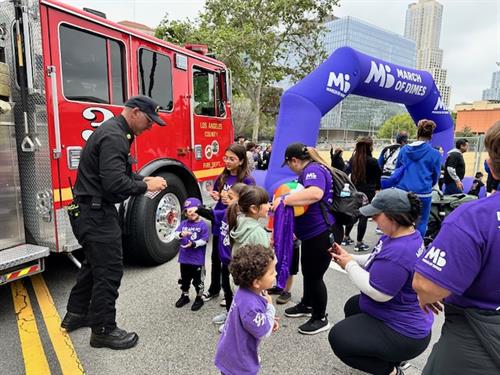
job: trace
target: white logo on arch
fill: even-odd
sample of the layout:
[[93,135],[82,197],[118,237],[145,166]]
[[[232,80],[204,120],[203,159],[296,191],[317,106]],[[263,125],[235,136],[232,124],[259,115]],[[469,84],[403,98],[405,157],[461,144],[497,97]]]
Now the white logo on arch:
[[379,64],[372,60],[371,65],[370,71],[367,77],[364,82],[368,84],[372,82],[378,83],[379,87],[386,88],[390,88],[394,86],[395,81],[395,77],[391,74],[391,70],[390,66],[381,63]]
[[331,93],[339,96],[345,98],[351,87],[350,79],[350,75],[346,73],[340,73],[330,72],[329,75],[326,90]]

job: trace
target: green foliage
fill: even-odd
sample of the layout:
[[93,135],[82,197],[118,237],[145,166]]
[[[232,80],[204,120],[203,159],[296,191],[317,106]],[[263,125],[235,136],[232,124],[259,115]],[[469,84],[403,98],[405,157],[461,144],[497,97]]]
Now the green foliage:
[[189,22],[169,21],[167,15],[155,32],[157,36],[179,44],[187,42],[200,42],[207,45],[232,71],[234,93],[250,99],[254,114],[254,121],[252,138],[257,139],[260,120],[261,104],[263,89],[285,78],[296,81],[310,72],[328,56],[322,47],[321,36],[324,22],[332,13],[339,0],[207,0],[197,22]]
[[409,138],[415,138],[417,130],[416,126],[412,118],[407,112],[403,114],[399,114],[392,117],[385,121],[378,131],[378,138],[385,139],[395,139],[399,131],[404,131],[408,132]]
[[463,138],[472,137],[476,136],[476,135],[472,129],[472,128],[468,126],[463,126],[465,127],[461,130],[463,131],[458,131],[455,133],[455,137],[459,138]]

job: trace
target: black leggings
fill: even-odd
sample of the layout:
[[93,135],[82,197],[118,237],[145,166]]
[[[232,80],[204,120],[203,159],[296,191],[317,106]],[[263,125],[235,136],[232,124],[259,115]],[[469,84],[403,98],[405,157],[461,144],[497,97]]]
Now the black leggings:
[[361,311],[359,307],[360,294],[350,298],[345,304],[344,309],[346,318],[335,325],[329,333],[329,342],[336,356],[349,366],[371,374],[380,375],[390,374],[399,363],[417,357],[427,348],[431,338],[431,334],[421,339],[416,339],[405,336],[388,327],[385,323]]
[[233,298],[233,292],[231,288],[230,279],[230,273],[228,267],[228,265],[222,264],[221,274],[222,276],[222,288],[224,292],[224,297],[226,301],[226,309],[229,313],[229,311]]
[[218,246],[219,236],[213,235],[212,241],[211,264],[211,283],[208,289],[208,292],[213,295],[219,294],[221,289],[221,273],[222,265],[219,257],[219,253]]
[[[331,257],[329,253],[330,243],[330,232],[326,231],[316,236],[302,241],[301,250],[301,265],[303,276],[303,293],[302,304],[312,307],[312,317],[319,320],[325,316],[327,301],[327,289],[323,281],[323,277],[329,266],[331,261]],[[340,243],[342,236],[339,234],[335,234],[335,241]]]
[[[362,242],[365,234],[366,233],[368,217],[361,215],[358,220],[357,235],[357,242]],[[349,237],[354,225],[354,224],[350,225],[346,225],[345,236]],[[375,195],[375,191],[370,191],[368,192],[363,192],[367,195],[369,202],[371,202]]]

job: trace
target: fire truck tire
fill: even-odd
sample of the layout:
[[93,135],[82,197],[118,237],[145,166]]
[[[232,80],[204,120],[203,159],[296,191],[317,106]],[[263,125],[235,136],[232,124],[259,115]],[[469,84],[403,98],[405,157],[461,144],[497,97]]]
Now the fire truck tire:
[[[165,263],[174,257],[178,251],[178,240],[173,239],[173,233],[181,220],[182,206],[187,197],[186,189],[180,178],[172,173],[162,172],[157,175],[165,178],[168,184],[167,188],[152,199],[144,196],[140,196],[136,197],[130,212],[128,236],[124,239],[124,251],[125,259],[132,263],[147,265],[157,265]],[[167,236],[165,236],[165,228],[160,228],[160,231],[158,225],[166,222],[165,214],[169,215],[175,219],[167,230]]]

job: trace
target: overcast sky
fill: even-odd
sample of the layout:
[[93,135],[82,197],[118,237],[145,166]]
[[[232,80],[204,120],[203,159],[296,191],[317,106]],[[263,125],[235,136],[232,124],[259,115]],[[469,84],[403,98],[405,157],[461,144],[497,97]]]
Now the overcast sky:
[[[440,47],[444,50],[443,67],[448,70],[448,82],[451,86],[451,105],[466,101],[481,100],[482,90],[490,86],[492,72],[498,69],[494,62],[500,61],[500,0],[438,0],[444,5]],[[113,21],[130,20],[142,23],[155,28],[167,12],[172,19],[196,18],[198,13],[203,8],[204,0],[185,0],[181,1],[161,0],[61,0],[78,8],[88,7],[100,10],[106,13],[108,18]],[[396,0],[340,0],[341,6],[334,12],[337,17],[353,16],[385,29],[401,34],[404,32],[405,13],[409,3],[418,1]]]

